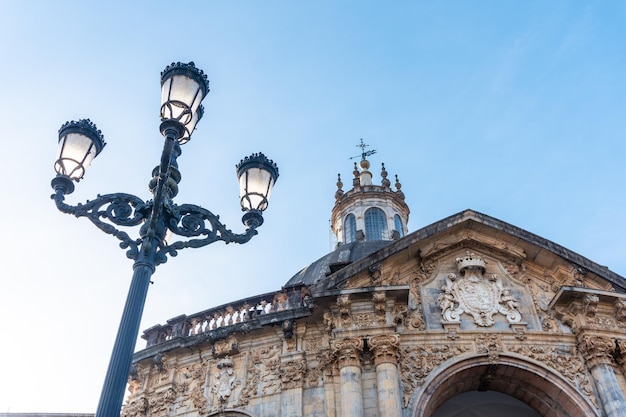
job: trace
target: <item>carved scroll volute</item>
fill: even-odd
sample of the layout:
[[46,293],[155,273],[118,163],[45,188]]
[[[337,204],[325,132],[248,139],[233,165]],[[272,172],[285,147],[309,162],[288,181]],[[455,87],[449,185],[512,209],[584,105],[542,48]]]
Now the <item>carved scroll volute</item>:
[[368,344],[374,355],[375,366],[384,363],[388,363],[397,364],[398,360],[399,340],[399,335],[394,334],[392,335],[383,335],[373,336],[368,339]]
[[360,366],[361,364],[360,358],[364,345],[363,339],[357,338],[347,338],[340,340],[335,340],[331,341],[331,347],[335,358],[339,368],[346,366]]
[[614,365],[613,356],[615,351],[616,345],[614,340],[608,337],[585,334],[579,339],[578,348],[585,360],[589,368],[590,369],[598,365],[606,364],[610,365]]

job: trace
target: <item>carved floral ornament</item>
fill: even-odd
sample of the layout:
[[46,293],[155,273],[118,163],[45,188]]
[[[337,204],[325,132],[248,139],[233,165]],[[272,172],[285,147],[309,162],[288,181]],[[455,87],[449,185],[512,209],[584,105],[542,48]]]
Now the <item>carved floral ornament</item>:
[[509,323],[519,323],[521,319],[518,301],[510,294],[510,289],[504,286],[501,278],[494,274],[485,278],[485,261],[479,256],[468,251],[464,257],[456,258],[456,264],[459,275],[451,273],[446,276],[446,283],[441,287],[442,292],[438,298],[444,322],[459,322],[461,314],[466,313],[471,315],[478,326],[486,327],[491,326],[495,323],[493,316],[498,313],[504,315]]

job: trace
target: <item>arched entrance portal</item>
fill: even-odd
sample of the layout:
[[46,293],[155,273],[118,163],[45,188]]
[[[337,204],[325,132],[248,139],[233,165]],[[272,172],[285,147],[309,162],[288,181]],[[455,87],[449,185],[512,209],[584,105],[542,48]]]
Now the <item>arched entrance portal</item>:
[[526,404],[509,395],[494,391],[469,391],[458,395],[449,399],[440,406],[435,412],[432,417],[500,417],[504,416],[509,417],[541,417],[536,411]]
[[576,389],[562,377],[552,370],[520,358],[499,356],[497,364],[490,364],[485,356],[465,359],[451,365],[431,376],[421,389],[414,393],[413,417],[435,417],[435,412],[448,400],[460,394],[475,391],[495,391],[513,397],[529,406],[541,417],[599,417],[599,415],[585,396]]

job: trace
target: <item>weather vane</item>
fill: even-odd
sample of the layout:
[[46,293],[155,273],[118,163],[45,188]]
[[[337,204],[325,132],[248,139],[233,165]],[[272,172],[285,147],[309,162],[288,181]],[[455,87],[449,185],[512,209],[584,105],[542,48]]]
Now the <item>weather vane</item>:
[[365,148],[370,146],[366,144],[365,144],[362,138],[361,137],[360,142],[360,143],[356,146],[361,148],[361,154],[353,157],[348,158],[350,159],[354,159],[359,157],[363,160],[365,160],[367,156],[370,156],[376,153],[376,150],[365,151]]

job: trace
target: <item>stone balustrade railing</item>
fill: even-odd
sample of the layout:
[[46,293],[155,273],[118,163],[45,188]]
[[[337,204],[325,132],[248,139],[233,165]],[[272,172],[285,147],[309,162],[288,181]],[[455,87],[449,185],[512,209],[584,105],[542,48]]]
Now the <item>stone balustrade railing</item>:
[[311,305],[312,299],[308,288],[302,285],[288,287],[284,287],[281,291],[268,293],[251,297],[206,310],[189,316],[185,315],[178,316],[168,320],[166,325],[157,325],[145,330],[142,336],[147,342],[146,349],[175,338],[191,336],[210,332],[224,327],[252,321],[262,316]]

